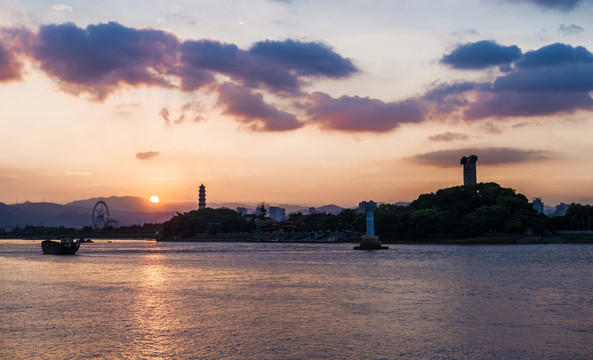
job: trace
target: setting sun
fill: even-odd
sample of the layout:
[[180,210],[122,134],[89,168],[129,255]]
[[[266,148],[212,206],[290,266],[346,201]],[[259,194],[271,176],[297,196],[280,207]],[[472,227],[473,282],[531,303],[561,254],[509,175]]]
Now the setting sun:
[[155,203],[159,203],[159,201],[160,201],[158,196],[154,195],[152,196],[151,196],[149,200],[151,201],[149,202]]

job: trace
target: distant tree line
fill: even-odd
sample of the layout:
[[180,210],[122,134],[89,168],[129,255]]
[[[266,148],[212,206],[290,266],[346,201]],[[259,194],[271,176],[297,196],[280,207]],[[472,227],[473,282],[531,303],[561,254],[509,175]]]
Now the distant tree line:
[[[375,211],[375,233],[387,239],[401,237],[417,238],[434,237],[463,237],[489,233],[531,233],[540,235],[554,230],[551,220],[543,214],[539,214],[525,196],[510,188],[504,188],[495,183],[478,183],[480,184],[451,187],[439,190],[435,193],[423,194],[407,206],[381,204]],[[189,238],[197,234],[207,233],[212,235],[222,232],[242,232],[275,231],[287,233],[291,232],[318,231],[340,232],[349,231],[361,233],[365,231],[366,222],[364,214],[359,214],[351,209],[346,209],[338,214],[309,214],[293,213],[284,221],[277,223],[266,217],[263,205],[259,216],[251,215],[241,216],[231,209],[203,209],[177,215],[163,224],[162,234],[164,238]],[[584,222],[582,215],[579,224]]]
[[69,237],[78,238],[82,237],[89,238],[115,238],[119,237],[128,238],[154,238],[156,233],[161,231],[162,224],[156,224],[148,223],[150,224],[122,226],[115,228],[112,225],[102,229],[94,229],[90,226],[86,226],[81,229],[61,227],[30,226],[18,227],[9,232],[0,228],[0,238],[36,238],[40,239],[51,238]]
[[553,228],[556,230],[589,231],[593,231],[593,206],[589,205],[584,205],[577,203],[572,203],[568,208],[566,214],[563,216],[552,217],[551,220],[553,224]]
[[230,209],[223,208],[217,209],[206,208],[183,213],[178,213],[169,220],[163,223],[161,236],[165,239],[175,237],[184,238],[188,238],[198,234],[206,233],[211,235],[215,235],[220,232],[224,233],[237,232],[252,232],[255,228],[252,217],[244,217],[235,211]]

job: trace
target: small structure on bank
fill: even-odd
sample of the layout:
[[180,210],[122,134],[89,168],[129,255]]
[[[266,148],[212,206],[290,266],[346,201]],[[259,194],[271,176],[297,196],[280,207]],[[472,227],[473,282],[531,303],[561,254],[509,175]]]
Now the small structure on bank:
[[199,188],[198,201],[199,199],[198,206],[198,210],[205,209],[206,209],[206,194],[205,187],[202,182]]
[[379,240],[378,236],[375,235],[374,230],[374,211],[378,205],[374,201],[370,201],[365,204],[366,216],[366,235],[363,235],[361,241],[359,245],[354,247],[354,250],[384,250],[389,248],[386,246],[382,246]]
[[463,175],[464,185],[473,185],[477,184],[476,165],[478,158],[477,156],[472,154],[469,157],[463,156],[460,161],[460,164],[463,165]]

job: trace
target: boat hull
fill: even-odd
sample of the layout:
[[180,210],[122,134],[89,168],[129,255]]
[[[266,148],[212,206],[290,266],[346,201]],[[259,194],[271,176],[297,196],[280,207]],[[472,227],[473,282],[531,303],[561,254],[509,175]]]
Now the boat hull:
[[49,240],[45,240],[41,243],[42,249],[44,254],[59,255],[74,255],[78,250],[81,242],[71,242],[67,244],[64,244],[61,242]]

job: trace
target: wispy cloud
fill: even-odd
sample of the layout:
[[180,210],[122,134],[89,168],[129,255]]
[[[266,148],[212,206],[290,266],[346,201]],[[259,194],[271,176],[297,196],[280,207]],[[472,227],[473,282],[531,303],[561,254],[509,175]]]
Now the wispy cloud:
[[[203,113],[203,107],[199,102],[193,101],[182,105],[173,110],[168,106],[163,107],[159,112],[159,116],[164,120],[167,125],[184,123],[186,121],[198,122],[206,119]],[[172,111],[174,114],[173,116]]]
[[158,155],[159,155],[160,152],[158,151],[148,151],[146,152],[140,152],[135,155],[135,158],[141,160],[149,160],[153,158]]
[[92,172],[74,171],[65,171],[64,173],[65,175],[78,176],[83,176],[87,177],[88,176],[92,176],[93,174]]
[[468,140],[470,136],[466,134],[454,132],[445,132],[445,133],[434,135],[428,137],[428,140],[433,141],[439,141],[450,142],[460,140]]
[[458,167],[460,158],[469,154],[474,154],[478,156],[478,164],[483,165],[496,165],[512,163],[522,163],[538,161],[549,159],[552,157],[552,153],[548,151],[536,150],[528,150],[516,148],[498,147],[489,147],[487,148],[469,148],[442,150],[415,155],[409,159],[422,164],[445,168],[450,167]]
[[60,12],[72,12],[73,10],[74,9],[70,6],[63,4],[55,4],[52,6],[52,10]]
[[584,30],[583,28],[574,24],[567,25],[565,24],[561,24],[558,29],[562,34],[567,35],[574,35],[582,33]]

